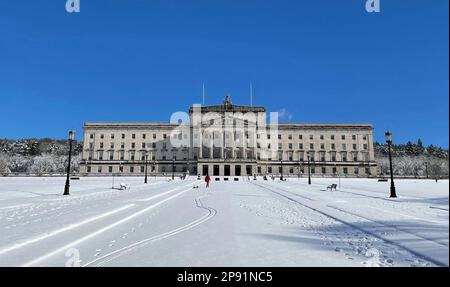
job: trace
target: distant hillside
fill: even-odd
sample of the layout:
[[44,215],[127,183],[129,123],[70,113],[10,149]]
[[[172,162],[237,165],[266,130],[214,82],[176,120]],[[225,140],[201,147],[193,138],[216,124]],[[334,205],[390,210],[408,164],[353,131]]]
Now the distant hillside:
[[[14,140],[0,139],[0,173],[19,172],[21,173],[26,172],[39,174],[44,173],[64,173],[66,169],[69,147],[67,140],[56,140],[45,138],[43,139],[26,139]],[[73,148],[72,171],[78,172],[79,162],[81,158],[82,144],[75,142]]]
[[[392,146],[393,166],[394,174],[404,176],[426,177],[427,175],[432,178],[439,177],[443,177],[448,178],[449,174],[449,150],[431,145],[424,147],[420,138],[416,143],[408,142],[405,144],[396,144]],[[389,174],[388,148],[387,144],[381,144],[375,141],[374,146],[374,151],[379,170],[381,174]]]

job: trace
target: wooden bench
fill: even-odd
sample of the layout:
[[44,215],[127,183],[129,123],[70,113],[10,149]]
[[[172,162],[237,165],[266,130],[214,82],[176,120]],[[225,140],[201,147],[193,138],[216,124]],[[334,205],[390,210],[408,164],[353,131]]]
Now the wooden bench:
[[327,190],[332,190],[330,191],[334,190],[332,189],[337,190],[337,184],[332,184],[328,186],[327,185]]

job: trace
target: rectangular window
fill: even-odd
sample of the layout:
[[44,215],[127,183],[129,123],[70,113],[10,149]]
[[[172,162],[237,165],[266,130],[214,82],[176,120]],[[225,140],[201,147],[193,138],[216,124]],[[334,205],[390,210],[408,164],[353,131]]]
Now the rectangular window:
[[146,134],[142,134],[142,139],[146,139]]
[[348,174],[348,168],[346,167],[343,168],[343,173],[346,174]]
[[367,144],[363,144],[363,149],[366,150],[368,149],[368,145]]
[[322,167],[322,172],[321,170],[322,174],[326,174],[326,168],[324,167]]
[[356,135],[352,135],[352,140],[356,140]]
[[91,171],[91,167],[89,165],[87,168],[87,172],[90,173]]
[[333,142],[331,145],[331,149],[334,150],[335,150],[335,144]]
[[143,173],[145,172],[145,166],[141,166],[140,169],[142,174]]
[[292,134],[289,134],[288,137],[289,140],[292,140]]
[[134,173],[134,167],[132,166],[131,165],[129,169],[130,173]]
[[102,167],[100,165],[98,168],[98,173],[102,173]]
[[320,135],[320,140],[324,140],[324,135]]
[[335,136],[333,135],[330,136],[331,140],[335,140]]
[[104,147],[104,145],[102,141],[99,145],[102,150]]
[[312,143],[310,143],[310,150],[313,150],[314,148],[314,144]]
[[124,139],[125,139],[125,134],[121,134],[121,138]]
[[303,137],[300,133],[299,138],[300,141],[301,139],[302,141]]
[[153,134],[153,139],[156,139],[157,135],[155,134]]
[[90,139],[94,139],[94,134],[90,134]]
[[355,144],[352,145],[354,151],[355,150],[357,149],[357,145]]
[[303,150],[303,143],[299,143],[299,149]]
[[342,144],[342,150],[346,150],[346,144]]
[[323,143],[321,143],[320,147],[323,151],[325,148],[325,144]]
[[111,139],[115,139],[113,138],[115,137],[113,133],[110,135],[110,136]]
[[292,150],[292,143],[290,143],[288,145],[290,150],[291,148]]
[[135,143],[133,143],[135,142],[131,143],[131,148],[134,149],[135,147]]
[[101,134],[100,137],[102,139],[104,139],[104,134]]
[[314,138],[313,134],[312,136],[311,134],[309,137],[310,140],[313,140]]
[[114,149],[114,143],[112,141],[110,144],[110,148],[113,149]]
[[135,139],[136,137],[136,135],[134,134],[132,134],[132,139]]
[[112,173],[113,169],[113,167],[111,166],[108,167],[108,172],[111,173]]
[[343,140],[345,140],[346,136],[345,138],[345,135],[342,135],[341,138]]
[[145,149],[146,145],[145,143],[142,143],[142,148]]
[[124,149],[125,147],[125,143],[123,142],[122,141],[120,145],[121,149]]

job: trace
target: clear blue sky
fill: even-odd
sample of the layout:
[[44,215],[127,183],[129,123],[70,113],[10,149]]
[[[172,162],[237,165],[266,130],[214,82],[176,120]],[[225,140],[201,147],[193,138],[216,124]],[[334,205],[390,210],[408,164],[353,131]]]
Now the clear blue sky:
[[46,137],[65,138],[68,129],[76,129],[80,136],[84,121],[168,121],[173,111],[186,111],[193,102],[201,103],[201,82],[206,84],[207,104],[220,103],[226,93],[231,93],[233,102],[239,104],[249,104],[249,82],[254,85],[254,104],[266,106],[269,111],[285,110],[287,115],[284,121],[301,122],[369,122],[375,126],[375,140],[381,140],[384,130],[392,130],[396,143],[421,138],[425,144],[435,144],[448,147],[449,129],[449,78],[448,0],[381,0],[381,14],[369,14],[364,10],[365,0],[145,0],[81,0],[81,14],[66,14],[64,0],[1,0],[0,6],[0,138]]

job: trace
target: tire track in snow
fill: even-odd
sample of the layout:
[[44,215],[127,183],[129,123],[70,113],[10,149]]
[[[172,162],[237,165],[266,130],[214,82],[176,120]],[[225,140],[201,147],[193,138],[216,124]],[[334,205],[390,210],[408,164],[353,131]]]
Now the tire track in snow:
[[365,216],[360,215],[353,212],[347,211],[340,208],[329,205],[327,205],[327,207],[332,208],[343,213],[346,213],[353,216],[358,217],[367,221],[373,222],[373,223],[387,227],[392,228],[398,231],[410,234],[417,237],[421,238],[421,239],[433,242],[436,244],[446,247],[448,247],[448,244],[442,243],[426,237],[415,233],[410,231],[405,230],[397,227],[393,225],[383,223]]
[[28,267],[39,263],[59,253],[61,253],[68,249],[77,245],[85,241],[101,234],[117,226],[137,217],[158,206],[166,202],[176,198],[185,193],[191,190],[191,188],[184,190],[173,195],[160,201],[138,211],[120,220],[106,226],[96,231],[67,244],[57,249],[45,254],[22,265],[24,267]]
[[274,190],[275,186],[271,188],[252,182],[251,183],[259,187],[267,190],[304,207],[314,211],[322,215],[362,232],[373,236],[374,237],[387,243],[395,246],[405,250],[414,255],[422,259],[430,262],[438,266],[445,267],[449,265],[436,259],[428,256],[398,243],[383,237],[373,232],[364,229],[355,224],[350,223],[334,216],[303,203],[296,200],[291,197],[281,193],[278,191]]
[[87,267],[91,265],[95,264],[96,267],[102,266],[107,263],[112,261],[128,253],[138,249],[147,245],[154,242],[159,241],[178,234],[182,232],[187,231],[207,221],[213,217],[217,214],[216,210],[210,207],[204,206],[200,199],[205,196],[195,199],[197,207],[208,211],[208,213],[200,218],[193,221],[187,224],[167,232],[151,237],[121,248],[89,262],[82,266]]

